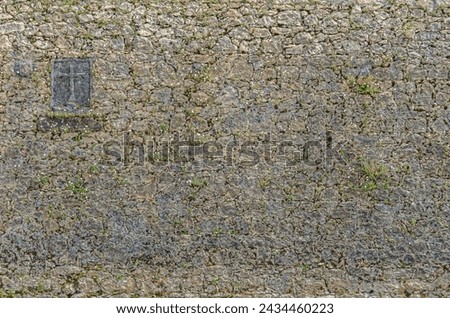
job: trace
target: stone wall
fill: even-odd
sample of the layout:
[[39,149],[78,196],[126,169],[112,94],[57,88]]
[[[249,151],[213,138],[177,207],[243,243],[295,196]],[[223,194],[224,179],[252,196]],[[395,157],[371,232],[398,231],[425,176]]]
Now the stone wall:
[[[251,1],[80,1],[76,0],[42,1],[3,0],[0,9],[0,296],[428,296],[449,296],[449,175],[450,84],[449,79],[450,10],[448,1],[357,0],[353,1]],[[67,58],[90,61],[92,80],[88,103],[78,111],[53,108],[60,90],[78,87],[87,79],[57,82],[56,62]]]

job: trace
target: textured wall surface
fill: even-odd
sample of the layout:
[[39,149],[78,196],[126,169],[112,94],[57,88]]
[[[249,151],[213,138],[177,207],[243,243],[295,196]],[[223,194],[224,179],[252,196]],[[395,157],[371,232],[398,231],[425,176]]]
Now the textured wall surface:
[[[1,0],[0,15],[0,296],[105,296],[449,296],[450,226],[450,110],[450,9],[448,1],[379,0],[331,1],[310,0],[184,1],[35,1]],[[68,95],[55,86],[55,61],[65,58],[86,59],[92,63],[92,92],[84,99],[90,104],[78,111],[51,108]],[[82,80],[60,84],[66,89],[86,83]],[[59,72],[70,72],[59,65]]]

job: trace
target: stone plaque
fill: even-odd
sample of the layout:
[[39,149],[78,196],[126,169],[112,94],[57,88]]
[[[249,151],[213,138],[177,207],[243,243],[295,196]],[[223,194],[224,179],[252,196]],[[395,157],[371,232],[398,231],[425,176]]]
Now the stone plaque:
[[54,111],[73,112],[81,112],[85,110],[90,106],[92,82],[91,78],[92,62],[90,59],[58,59],[53,62],[52,83],[52,102],[51,106]]
[[43,132],[50,131],[90,132],[94,131],[98,131],[102,129],[102,125],[95,118],[83,117],[77,114],[70,117],[56,117],[48,116],[40,118],[37,126],[38,130]]
[[27,60],[15,60],[14,65],[14,70],[15,74],[21,77],[31,77],[31,75],[34,70],[34,66],[32,62]]

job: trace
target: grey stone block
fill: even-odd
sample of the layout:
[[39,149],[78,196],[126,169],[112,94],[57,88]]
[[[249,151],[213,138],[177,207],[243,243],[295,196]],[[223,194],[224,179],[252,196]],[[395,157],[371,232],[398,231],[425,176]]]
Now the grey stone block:
[[14,63],[14,65],[13,70],[15,74],[21,77],[30,77],[35,68],[32,62],[28,60],[16,60]]
[[66,58],[55,60],[53,64],[52,79],[52,102],[51,107],[53,111],[76,112],[81,112],[90,106],[91,101],[92,81],[91,77],[92,67],[92,61],[89,59],[73,59]]

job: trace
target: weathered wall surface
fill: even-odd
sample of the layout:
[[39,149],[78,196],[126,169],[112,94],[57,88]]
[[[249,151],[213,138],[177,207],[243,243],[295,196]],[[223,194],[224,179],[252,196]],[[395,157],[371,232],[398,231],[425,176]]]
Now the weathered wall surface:
[[[3,0],[0,9],[0,296],[153,296],[253,295],[258,296],[449,296],[449,171],[449,70],[450,10],[448,1],[141,1],[24,1]],[[81,113],[52,110],[52,63],[59,58],[89,58],[92,63],[92,93],[89,107]],[[178,156],[177,138],[182,141],[182,153]],[[185,148],[196,152],[193,159]]]

